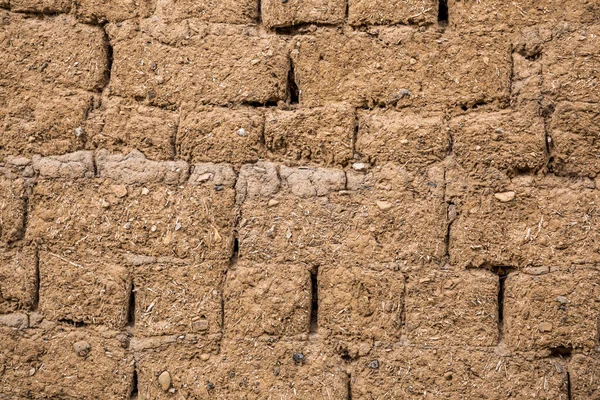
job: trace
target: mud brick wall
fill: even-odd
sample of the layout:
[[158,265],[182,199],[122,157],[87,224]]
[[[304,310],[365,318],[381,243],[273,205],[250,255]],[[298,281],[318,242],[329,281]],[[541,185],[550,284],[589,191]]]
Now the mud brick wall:
[[585,0],[0,0],[0,399],[547,399],[577,400],[600,399],[600,118],[600,1]]

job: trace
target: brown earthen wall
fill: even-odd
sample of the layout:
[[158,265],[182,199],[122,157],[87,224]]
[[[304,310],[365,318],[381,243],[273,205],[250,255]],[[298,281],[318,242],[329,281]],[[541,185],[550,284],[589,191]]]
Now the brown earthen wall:
[[571,400],[600,399],[600,156],[600,1],[589,0],[0,0],[0,399],[555,399]]

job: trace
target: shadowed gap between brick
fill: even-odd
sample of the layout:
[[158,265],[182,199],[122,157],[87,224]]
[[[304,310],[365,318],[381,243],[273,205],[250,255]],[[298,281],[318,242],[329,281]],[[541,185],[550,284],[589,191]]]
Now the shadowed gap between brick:
[[296,83],[295,78],[295,72],[293,63],[290,59],[290,68],[288,72],[288,88],[289,104],[298,104],[299,100],[299,89]]
[[443,25],[447,25],[448,23],[449,17],[449,13],[447,0],[439,0],[438,9],[438,24]]
[[311,305],[310,322],[309,333],[317,333],[318,329],[318,267],[316,267],[310,272],[311,286]]
[[69,319],[59,319],[58,322],[61,323],[70,325],[74,327],[79,328],[87,326],[87,325],[85,322],[81,321],[76,321]]
[[39,307],[40,289],[40,262],[39,253],[38,249],[35,249],[34,259],[35,277],[35,290],[32,308],[33,306],[33,311],[37,311],[38,307]]
[[351,375],[349,372],[347,375],[347,400],[352,400],[352,396],[351,381]]
[[131,285],[131,286],[127,312],[127,326],[132,327],[136,326],[135,325],[135,287],[133,283],[133,281]]
[[570,400],[572,399],[572,395],[571,382],[570,373],[567,371],[567,392],[567,396],[568,400]]
[[134,400],[138,398],[138,381],[137,366],[134,362],[134,369],[132,379],[130,395],[130,399]]
[[506,267],[495,267],[491,269],[498,277],[499,281],[497,301],[498,325],[498,333],[499,341],[501,341],[503,336],[504,316],[505,287],[505,282],[508,275],[513,269]]

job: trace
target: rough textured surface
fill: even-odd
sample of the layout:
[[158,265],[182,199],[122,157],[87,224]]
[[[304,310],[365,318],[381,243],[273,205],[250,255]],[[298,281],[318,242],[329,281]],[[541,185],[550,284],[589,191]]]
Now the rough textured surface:
[[350,25],[373,25],[396,24],[409,24],[424,25],[436,22],[437,18],[438,5],[436,1],[432,0],[397,0],[391,1],[379,0],[375,1],[357,0],[349,0],[348,11],[348,17]]
[[308,23],[316,23],[337,24],[344,21],[346,10],[346,2],[342,0],[330,0],[324,1],[312,0],[308,1],[296,0],[289,0],[285,1],[277,0],[265,0],[261,2],[261,8],[262,20],[267,28],[275,28],[286,27]]
[[0,0],[0,400],[285,399],[359,400],[426,399],[599,399],[600,277],[599,223],[600,185],[599,108],[600,1],[589,0]]
[[108,30],[114,50],[114,58],[110,85],[115,94],[133,98],[147,98],[151,104],[163,105],[186,101],[196,101],[201,103],[223,105],[230,103],[264,103],[286,99],[287,68],[289,64],[284,40],[271,36],[260,36],[255,28],[205,24],[194,20],[179,24],[171,28],[154,19],[147,19],[138,24],[130,21],[110,26]]

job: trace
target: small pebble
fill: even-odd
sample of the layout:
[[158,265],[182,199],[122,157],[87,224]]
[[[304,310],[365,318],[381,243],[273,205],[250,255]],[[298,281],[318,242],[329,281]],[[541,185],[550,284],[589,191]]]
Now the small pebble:
[[75,129],[75,133],[77,137],[78,137],[82,136],[84,132],[82,128],[80,127],[79,127]]
[[273,207],[278,205],[279,203],[280,202],[274,199],[270,199],[268,203],[268,207]]
[[168,371],[164,371],[158,376],[158,381],[163,391],[168,391],[171,385],[171,377],[169,372]]
[[84,357],[88,355],[91,349],[91,348],[90,344],[86,341],[79,341],[75,343],[74,342],[73,348],[77,355],[81,356],[79,357]]
[[357,171],[366,171],[368,168],[368,164],[364,163],[353,163],[352,166],[353,169]]
[[305,360],[305,356],[301,353],[294,353],[293,356],[293,360],[297,363],[303,363]]
[[203,361],[208,361],[210,358],[210,354],[206,353],[202,353],[204,354],[201,354],[200,359]]
[[214,389],[215,387],[215,386],[212,382],[208,381],[210,382],[207,382],[207,389],[210,390]]
[[126,196],[127,194],[127,189],[125,185],[111,185],[111,189],[116,196],[120,198],[122,198]]
[[547,322],[543,322],[539,324],[538,329],[541,332],[551,332],[553,327],[551,323]]
[[566,304],[568,300],[567,299],[565,296],[557,296],[555,300],[561,304]]
[[181,223],[177,222],[176,223],[174,229],[175,231],[179,231],[182,227]]
[[123,227],[125,227],[123,228],[127,230],[131,229],[131,223],[127,222],[128,223],[125,223]]
[[451,372],[448,372],[444,374],[445,379],[448,380],[452,380],[453,376]]
[[513,191],[507,191],[509,192],[496,193],[494,196],[496,199],[503,203],[512,201],[515,197],[515,192]]
[[224,186],[222,185],[215,185],[214,188],[215,191],[222,191],[224,188]]
[[238,136],[245,137],[246,135],[246,130],[244,128],[240,128],[237,132]]
[[199,331],[205,331],[207,330],[209,325],[207,320],[203,319],[193,322],[193,326],[194,330]]
[[147,188],[142,188],[141,193],[143,195],[148,195],[149,193],[149,189]]
[[380,209],[383,211],[389,210],[392,206],[393,205],[389,202],[385,201],[377,201],[376,203],[379,209]]
[[368,368],[374,369],[378,369],[379,368],[379,364],[378,360],[374,360],[372,361],[368,364]]

